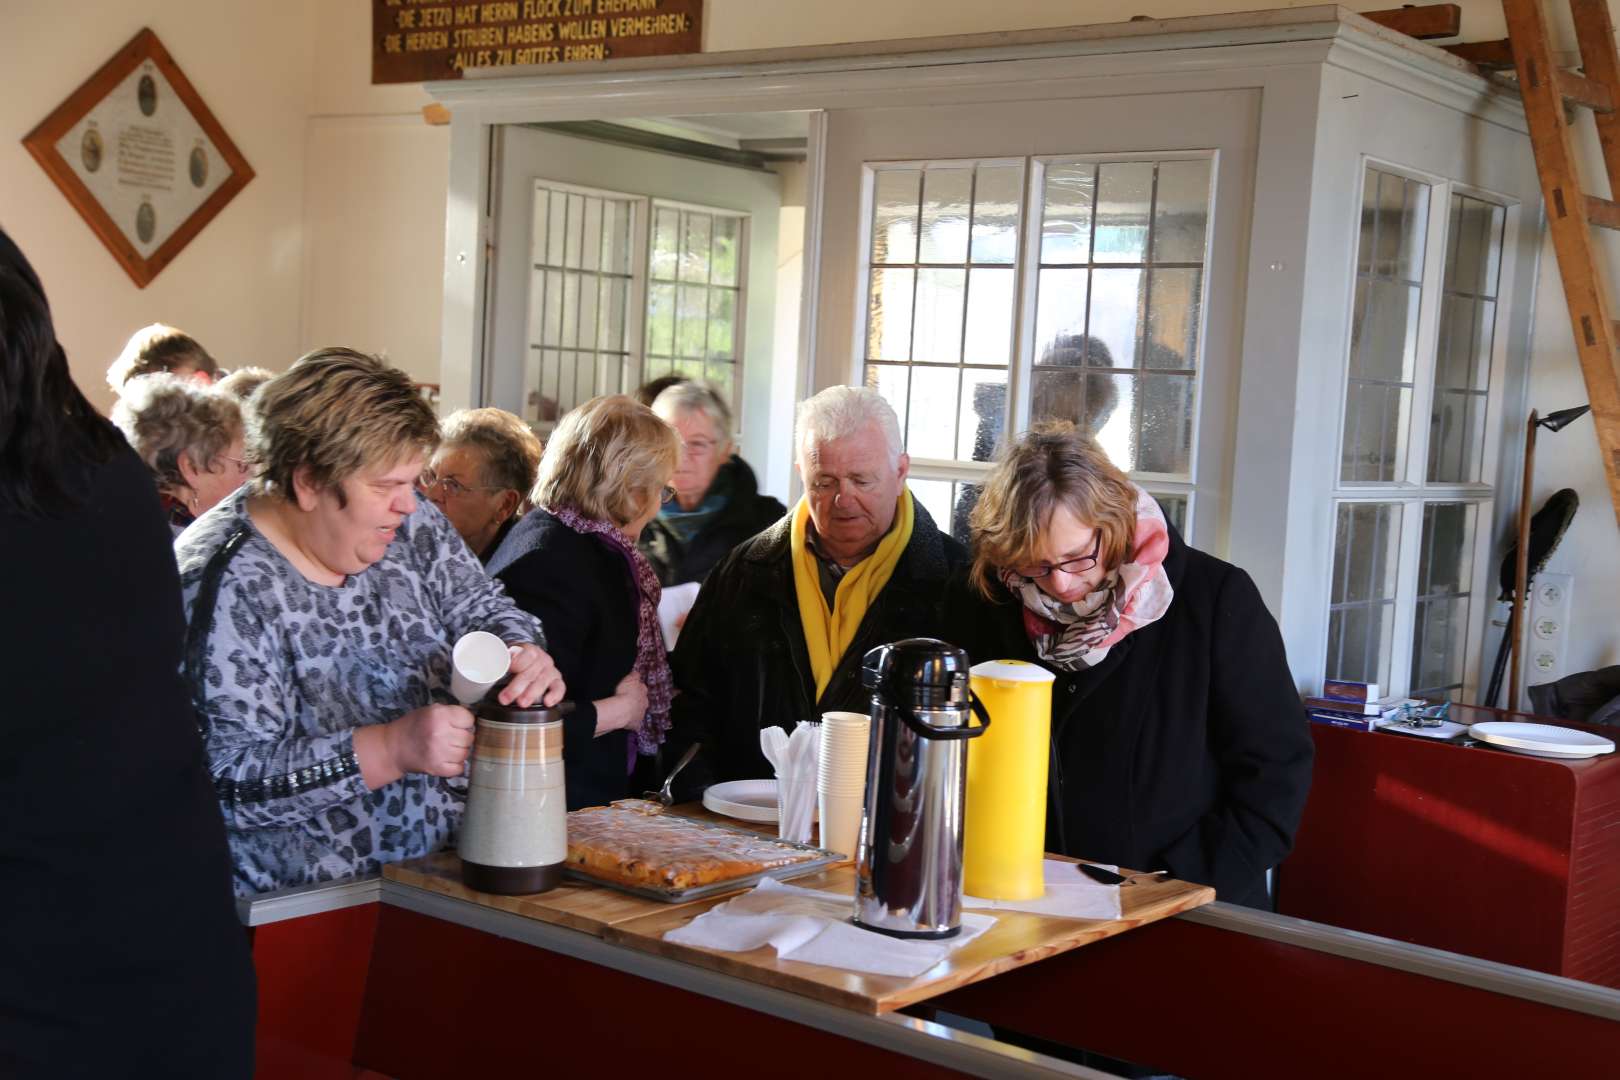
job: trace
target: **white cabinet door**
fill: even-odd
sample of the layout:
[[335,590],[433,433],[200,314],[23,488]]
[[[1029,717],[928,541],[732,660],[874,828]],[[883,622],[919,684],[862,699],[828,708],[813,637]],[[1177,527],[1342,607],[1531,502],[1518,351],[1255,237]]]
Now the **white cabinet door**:
[[901,412],[919,497],[936,513],[959,517],[999,438],[1044,416],[1070,419],[1093,431],[1116,462],[1164,500],[1173,517],[1190,518],[1189,541],[1216,552],[1224,551],[1260,93],[1255,89],[829,111],[827,115],[820,268],[813,386],[861,382],[878,388]]

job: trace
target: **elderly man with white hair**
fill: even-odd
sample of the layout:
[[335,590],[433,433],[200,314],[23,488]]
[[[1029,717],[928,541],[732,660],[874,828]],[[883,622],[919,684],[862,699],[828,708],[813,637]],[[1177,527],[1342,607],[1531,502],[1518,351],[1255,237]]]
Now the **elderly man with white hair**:
[[892,408],[872,390],[842,386],[829,389],[800,404],[795,427],[796,462],[806,494],[781,521],[740,545],[713,569],[681,634],[672,667],[678,688],[667,755],[696,740],[705,749],[677,783],[687,793],[704,783],[773,775],[758,745],[762,727],[816,720],[824,710],[867,710],[859,669],[866,650],[905,637],[938,635],[945,581],[968,562],[964,547],[941,530],[904,484],[910,463],[902,450],[898,422]]

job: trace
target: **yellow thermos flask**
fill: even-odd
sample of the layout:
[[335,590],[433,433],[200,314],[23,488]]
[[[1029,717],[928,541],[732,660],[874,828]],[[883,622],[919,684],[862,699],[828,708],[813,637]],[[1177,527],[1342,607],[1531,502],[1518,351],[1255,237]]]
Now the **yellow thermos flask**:
[[995,722],[968,748],[964,835],[964,893],[981,898],[1018,900],[1038,898],[1044,894],[1043,876],[1051,709],[1054,675],[1041,666],[1023,661],[1003,660],[979,663],[970,669],[970,688]]

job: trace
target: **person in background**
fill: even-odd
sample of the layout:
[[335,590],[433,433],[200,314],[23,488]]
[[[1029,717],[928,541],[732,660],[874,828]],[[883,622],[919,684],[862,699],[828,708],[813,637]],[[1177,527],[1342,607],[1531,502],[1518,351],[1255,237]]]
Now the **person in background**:
[[232,395],[242,402],[248,401],[259,386],[273,378],[275,373],[266,368],[249,366],[235,369],[215,383],[215,388],[221,392]]
[[138,331],[129,338],[119,356],[108,369],[107,381],[115,395],[122,395],[125,386],[131,379],[156,373],[165,372],[206,385],[212,384],[218,376],[218,364],[195,339],[173,327],[155,323]]
[[667,754],[678,754],[694,741],[704,744],[699,757],[679,777],[685,794],[707,782],[772,776],[772,771],[759,747],[762,727],[818,720],[823,710],[867,710],[869,698],[860,681],[861,660],[868,649],[907,637],[940,636],[944,587],[951,574],[967,566],[966,549],[942,532],[905,486],[909,466],[894,409],[870,388],[833,387],[799,404],[793,440],[805,495],[782,520],[732,551],[710,573],[681,633],[672,662],[677,688],[674,727]]
[[0,638],[5,644],[6,698],[0,721],[0,1074],[13,1080],[105,1076],[248,1079],[254,1071],[255,986],[247,939],[235,913],[226,840],[180,669],[185,628],[171,543],[148,471],[75,386],[38,277],[4,231],[0,229],[0,593]]
[[703,580],[714,566],[738,544],[778,521],[787,511],[776,498],[760,493],[753,470],[733,452],[731,411],[721,397],[708,387],[684,381],[664,389],[652,405],[653,411],[678,431],[682,444],[681,458],[670,482],[676,497],[664,505],[643,534],[640,546],[665,586]]
[[421,490],[448,518],[471,550],[484,563],[528,507],[528,495],[534,485],[542,450],[540,440],[518,416],[496,408],[457,411],[441,423],[441,442],[420,482]]
[[186,662],[205,732],[205,743],[235,862],[237,892],[243,895],[376,872],[382,864],[434,852],[453,840],[463,809],[474,718],[466,708],[447,703],[452,646],[470,630],[487,630],[509,643],[513,677],[497,697],[504,704],[555,704],[565,692],[536,619],[517,608],[491,580],[438,509],[417,499],[415,484],[439,438],[437,418],[404,373],[352,349],[319,349],[259,389],[248,417],[248,459],[262,469],[255,479],[199,518],[174,545],[192,634]]
[[518,604],[544,622],[569,628],[553,640],[554,659],[574,693],[574,711],[564,719],[564,769],[568,809],[604,804],[628,795],[639,755],[655,755],[667,729],[672,690],[665,647],[657,612],[661,589],[653,570],[634,543],[656,513],[679,454],[679,436],[649,409],[622,395],[595,398],[563,416],[547,444],[532,496],[534,507],[509,533],[487,566]]
[[1013,659],[1042,665],[1055,674],[1047,851],[1147,870],[1167,870],[1176,878],[1212,885],[1222,901],[1268,907],[1265,874],[1288,854],[1309,790],[1314,748],[1276,624],[1246,572],[1187,546],[1166,520],[1154,499],[1119,472],[1094,441],[1067,422],[1049,422],[1019,436],[1001,456],[985,483],[971,519],[974,558],[970,573],[952,582],[943,637],[967,649],[972,660]]
[[640,404],[651,408],[653,403],[662,392],[672,386],[687,381],[684,376],[673,374],[668,374],[648,381],[640,386],[633,395],[634,399]]
[[163,373],[132,379],[112,410],[112,420],[151,471],[175,537],[195,520],[252,476],[244,457],[244,426],[238,399],[181,377]]

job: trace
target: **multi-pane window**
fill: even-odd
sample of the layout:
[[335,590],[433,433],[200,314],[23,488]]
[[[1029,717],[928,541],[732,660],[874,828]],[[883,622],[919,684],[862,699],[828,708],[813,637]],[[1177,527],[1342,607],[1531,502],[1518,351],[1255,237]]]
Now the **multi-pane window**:
[[1023,164],[969,164],[879,169],[874,178],[872,245],[868,299],[866,381],[892,404],[900,418],[908,454],[919,459],[990,461],[1004,424],[1015,309],[1015,273],[1023,178]]
[[630,391],[645,380],[672,373],[708,382],[735,404],[738,390],[746,268],[747,217],[733,212],[650,201],[641,197],[536,181],[533,211],[525,419],[546,428],[573,407],[597,395]]
[[1471,503],[1431,503],[1424,505],[1410,679],[1411,695],[1439,699],[1463,690],[1465,650],[1468,636],[1473,574],[1472,550],[1477,506]]
[[649,270],[645,380],[672,373],[708,382],[731,402],[735,398],[742,288],[741,264],[744,248],[745,218],[737,215],[655,203]]
[[1400,532],[1400,507],[1376,503],[1341,503],[1337,509],[1336,536],[1327,659],[1330,677],[1388,685],[1390,650],[1394,624]]
[[1049,164],[1044,170],[1032,389],[1032,417],[1073,419],[1097,437],[1117,465],[1129,471],[1190,477],[1210,179],[1209,158],[1187,160]]
[[631,350],[627,335],[628,306],[633,283],[632,246],[638,208],[634,199],[558,188],[536,183],[532,227],[528,351],[525,379],[527,391],[524,419],[549,424],[582,401],[623,388]]
[[1375,170],[1369,170],[1365,184],[1353,314],[1341,473],[1342,482],[1391,482],[1404,474],[1417,356],[1417,336],[1423,285],[1430,184]]
[[1450,218],[1453,226],[1448,235],[1445,285],[1443,290],[1430,426],[1427,479],[1432,482],[1471,483],[1480,482],[1505,215],[1503,207],[1456,193],[1451,198]]
[[[1395,691],[1437,698],[1461,695],[1466,689],[1474,627],[1481,521],[1488,521],[1493,492],[1486,480],[1486,428],[1507,208],[1435,178],[1415,178],[1372,164],[1365,171],[1340,458],[1334,557],[1327,632],[1326,677],[1376,682]],[[1446,209],[1443,223],[1430,220],[1437,206]]]
[[[936,518],[962,536],[977,481],[1011,424],[1015,432],[1043,419],[1069,419],[1096,438],[1114,462],[1159,495],[1171,520],[1184,529],[1190,507],[1212,162],[1208,154],[1147,160],[1005,159],[872,165],[863,378],[895,407],[913,464],[912,490]],[[1025,244],[1026,221],[1039,222],[1038,243]]]

